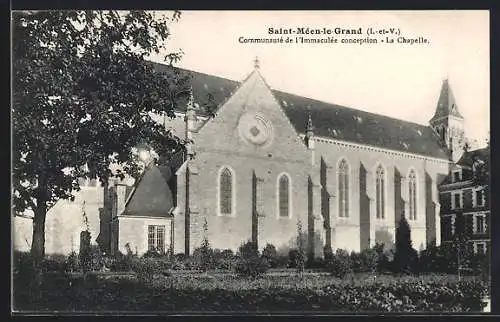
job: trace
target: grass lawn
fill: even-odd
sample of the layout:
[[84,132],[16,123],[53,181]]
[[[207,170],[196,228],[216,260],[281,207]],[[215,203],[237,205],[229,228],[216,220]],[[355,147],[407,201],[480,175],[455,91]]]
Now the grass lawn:
[[481,301],[486,291],[486,284],[469,277],[458,282],[458,276],[448,275],[409,276],[401,277],[383,275],[374,277],[367,274],[356,275],[340,280],[327,275],[315,274],[279,276],[269,275],[254,280],[238,277],[231,274],[213,274],[207,273],[188,276],[175,275],[168,277],[158,276],[148,281],[142,281],[132,276],[107,274],[102,276],[94,275],[86,278],[51,275],[45,277],[41,292],[41,296],[37,299],[30,295],[27,288],[14,286],[14,306],[16,310],[51,311],[152,311],[175,312],[216,311],[237,312],[335,312],[448,311],[462,312],[467,311],[481,312]]

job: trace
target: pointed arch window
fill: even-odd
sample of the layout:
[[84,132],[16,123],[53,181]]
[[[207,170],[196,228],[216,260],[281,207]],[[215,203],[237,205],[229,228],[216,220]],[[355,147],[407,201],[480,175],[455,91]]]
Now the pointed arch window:
[[411,170],[408,177],[409,191],[409,219],[412,220],[416,220],[417,218],[417,185],[416,174],[414,170]]
[[342,160],[339,164],[338,171],[338,179],[339,199],[338,197],[339,203],[339,217],[349,217],[349,167],[346,160]]
[[290,180],[287,174],[283,174],[279,177],[278,184],[278,193],[279,213],[279,217],[282,218],[286,217],[290,217]]
[[233,191],[234,188],[233,183],[234,177],[232,172],[227,168],[223,168],[220,174],[219,189],[219,210],[220,214],[225,215],[231,215],[233,212],[233,204],[234,200]]
[[383,168],[380,164],[377,168],[376,173],[376,218],[379,219],[384,219],[385,217],[385,173]]

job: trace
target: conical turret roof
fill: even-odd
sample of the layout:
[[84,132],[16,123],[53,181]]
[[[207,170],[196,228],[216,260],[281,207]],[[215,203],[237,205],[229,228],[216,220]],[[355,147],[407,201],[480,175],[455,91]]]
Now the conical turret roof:
[[435,113],[431,120],[432,121],[438,118],[447,116],[451,115],[456,117],[463,118],[459,111],[451,88],[447,79],[446,78],[443,82]]

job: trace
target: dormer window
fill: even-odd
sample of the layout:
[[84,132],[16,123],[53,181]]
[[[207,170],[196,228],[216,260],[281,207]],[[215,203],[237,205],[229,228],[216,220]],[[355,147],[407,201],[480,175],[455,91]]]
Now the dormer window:
[[456,170],[455,169],[452,173],[452,182],[459,182],[462,178],[462,174],[460,169]]

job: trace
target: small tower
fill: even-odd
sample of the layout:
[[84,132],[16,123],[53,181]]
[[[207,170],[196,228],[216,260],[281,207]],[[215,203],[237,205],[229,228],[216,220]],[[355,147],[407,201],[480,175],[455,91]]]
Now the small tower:
[[441,90],[434,116],[430,119],[430,124],[439,137],[442,144],[448,148],[450,155],[450,160],[455,162],[459,160],[463,153],[464,139],[464,118],[460,113],[450,86],[448,81],[446,78],[442,84]]
[[196,117],[196,112],[194,108],[194,101],[193,92],[191,88],[189,101],[186,108],[186,114],[184,119],[185,123],[185,131],[186,147],[186,151],[188,159],[192,159],[195,153],[194,148],[192,141],[193,137],[193,133],[195,129]]

